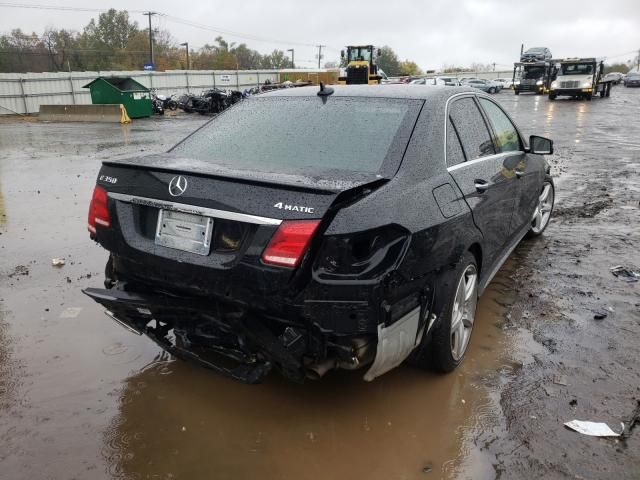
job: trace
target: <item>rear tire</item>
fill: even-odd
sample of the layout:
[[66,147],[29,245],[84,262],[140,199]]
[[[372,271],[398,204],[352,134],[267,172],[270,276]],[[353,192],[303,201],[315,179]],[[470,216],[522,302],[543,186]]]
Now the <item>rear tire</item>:
[[516,89],[514,89],[514,93],[515,95],[519,95],[520,93],[520,91]]
[[493,94],[496,93],[496,89],[492,87],[490,88],[489,88],[488,92],[489,94]]
[[451,372],[461,363],[467,350],[473,329],[478,296],[478,290],[479,274],[476,260],[473,254],[467,251],[460,260],[454,276],[455,281],[451,290],[449,299],[440,318],[436,323],[430,341],[424,339],[410,359],[411,363],[422,368],[426,368],[443,373]]
[[553,101],[557,98],[557,94],[553,93],[550,93],[548,97],[549,99],[549,100]]

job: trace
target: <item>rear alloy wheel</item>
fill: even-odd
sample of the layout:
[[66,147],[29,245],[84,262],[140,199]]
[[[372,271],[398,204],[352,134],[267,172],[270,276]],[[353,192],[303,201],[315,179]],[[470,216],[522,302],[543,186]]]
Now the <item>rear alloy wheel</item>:
[[541,235],[549,224],[554,205],[554,195],[555,193],[553,183],[550,181],[545,181],[543,185],[542,190],[538,198],[538,203],[535,208],[531,223],[531,227],[528,233],[529,238]]
[[490,89],[489,87],[488,93],[490,94],[494,94],[496,91],[496,89],[492,87]]
[[410,358],[410,362],[417,366],[445,373],[453,370],[462,362],[470,340],[474,324],[476,308],[478,297],[478,286],[479,278],[476,260],[472,252],[466,252],[461,259],[455,273],[451,275],[452,289],[449,299],[433,328],[432,338],[423,338],[422,342]]
[[470,264],[464,270],[459,280],[458,285],[453,302],[450,323],[450,343],[451,355],[454,361],[458,363],[462,360],[468,346],[474,324],[477,301],[478,276],[475,264]]

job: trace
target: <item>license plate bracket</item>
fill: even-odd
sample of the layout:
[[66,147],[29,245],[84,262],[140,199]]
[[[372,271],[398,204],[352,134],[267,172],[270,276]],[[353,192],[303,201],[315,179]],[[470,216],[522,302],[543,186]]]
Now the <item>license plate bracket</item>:
[[209,255],[214,222],[213,218],[189,213],[170,210],[160,209],[158,215],[158,219],[155,240],[155,244],[169,248],[185,251],[201,255]]

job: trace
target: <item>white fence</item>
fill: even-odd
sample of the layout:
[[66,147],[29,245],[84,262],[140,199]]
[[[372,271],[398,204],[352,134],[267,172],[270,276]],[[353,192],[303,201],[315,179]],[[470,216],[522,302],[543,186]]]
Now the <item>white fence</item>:
[[135,71],[72,72],[64,73],[28,73],[24,74],[0,73],[0,114],[26,114],[38,112],[40,104],[91,104],[90,90],[82,87],[100,76],[118,76],[131,77],[148,88],[153,88],[162,94],[183,93],[199,93],[206,88],[217,87],[223,89],[237,89],[241,90],[263,84],[267,80],[273,83],[278,82],[279,74],[277,70],[257,70],[225,71],[194,70],[189,71],[179,71],[157,72]]
[[[278,82],[280,70],[255,70],[225,71],[199,70],[182,71],[176,70],[164,72],[130,71],[77,72],[57,73],[28,73],[24,74],[8,73],[0,73],[0,114],[21,114],[38,113],[40,104],[91,104],[90,91],[82,87],[100,76],[118,76],[131,77],[148,88],[155,88],[160,94],[185,93],[199,93],[206,88],[217,87],[223,89],[236,89],[241,90],[263,84],[267,80],[273,83]],[[459,77],[466,76],[476,76],[483,78],[512,77],[512,71],[498,71],[496,72],[467,72],[455,74]],[[282,72],[296,72],[291,69]]]

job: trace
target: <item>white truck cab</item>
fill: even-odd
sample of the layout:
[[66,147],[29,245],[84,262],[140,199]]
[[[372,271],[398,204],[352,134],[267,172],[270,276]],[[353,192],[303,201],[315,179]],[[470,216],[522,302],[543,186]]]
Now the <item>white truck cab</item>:
[[551,60],[556,63],[557,75],[554,81],[552,81],[549,90],[549,99],[552,100],[559,96],[569,96],[577,98],[590,100],[594,94],[601,93],[601,97],[609,96],[610,88],[610,82],[604,80],[604,65],[603,60],[599,60],[595,58],[572,58],[560,60]]

